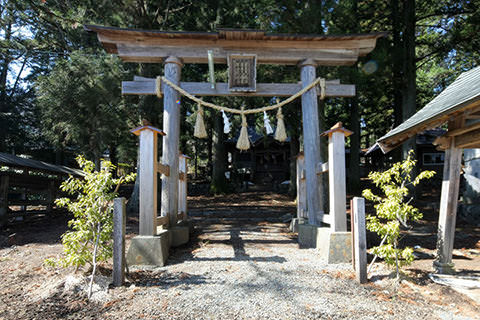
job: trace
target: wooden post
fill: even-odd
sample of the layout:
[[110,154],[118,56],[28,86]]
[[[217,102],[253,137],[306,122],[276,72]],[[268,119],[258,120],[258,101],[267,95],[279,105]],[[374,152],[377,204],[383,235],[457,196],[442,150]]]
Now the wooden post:
[[[164,101],[163,124],[166,135],[163,142],[162,159],[162,163],[170,167],[170,176],[162,175],[162,187],[161,216],[169,216],[169,224],[171,228],[177,224],[178,205],[179,177],[179,147],[180,125],[180,112],[179,95],[177,91],[167,85],[164,89],[163,95]],[[180,81],[182,63],[177,57],[168,57],[165,61],[165,68],[164,73],[166,78],[178,85]]]
[[305,163],[305,158],[303,152],[298,154],[296,162],[296,170],[297,174],[296,175],[297,197],[297,218],[307,218],[307,200],[306,196]]
[[157,174],[158,170],[157,137],[158,134],[164,135],[163,131],[150,126],[144,126],[132,130],[132,133],[140,136],[140,146],[139,151],[140,155],[139,164],[139,187],[139,235],[151,236],[156,235],[157,229]]
[[[459,190],[460,177],[462,153],[462,149],[456,148],[451,137],[449,146],[445,153],[444,168],[440,204],[437,243],[437,257],[434,263],[435,269],[440,273],[453,273],[452,253],[454,241],[457,209]],[[458,124],[449,123],[449,131],[459,127]]]
[[113,285],[118,287],[123,285],[125,278],[125,241],[126,219],[126,215],[125,198],[114,198],[113,235]]
[[352,208],[354,219],[354,244],[351,245],[355,247],[355,257],[352,257],[355,261],[356,280],[360,283],[367,283],[367,265],[366,242],[366,234],[365,211],[365,202],[364,198],[358,197],[354,197],[353,202],[353,208]]
[[187,162],[188,156],[181,154],[179,160],[179,169],[181,173],[183,173],[180,178],[179,185],[179,202],[178,206],[179,206],[178,210],[182,215],[183,220],[186,220],[187,216],[187,177],[188,169]]
[[8,219],[8,200],[9,180],[9,176],[7,175],[1,175],[0,178],[0,227],[1,227],[6,224],[6,223]]
[[[318,108],[317,91],[312,89],[302,95],[302,111],[303,133],[305,162],[307,202],[308,214],[308,223],[314,225],[320,225],[323,217],[323,186],[320,182],[320,178],[316,173],[316,167],[320,160],[320,138],[319,125]],[[308,86],[316,77],[316,64],[312,59],[307,59],[300,63],[302,88]]]
[[347,231],[346,216],[346,179],[345,156],[345,136],[349,136],[352,132],[343,128],[340,121],[329,130],[321,135],[328,135],[329,139],[328,148],[329,182],[329,202],[331,221],[331,230],[335,232],[343,232]]

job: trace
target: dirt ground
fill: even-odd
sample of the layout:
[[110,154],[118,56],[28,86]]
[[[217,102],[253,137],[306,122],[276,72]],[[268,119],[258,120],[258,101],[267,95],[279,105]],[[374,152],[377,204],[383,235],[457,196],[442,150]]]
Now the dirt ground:
[[[166,302],[178,295],[188,297],[190,302],[197,298],[193,294],[198,290],[200,300],[211,296],[210,292],[202,292],[202,285],[208,284],[208,268],[222,268],[216,271],[223,282],[247,273],[247,268],[261,264],[274,263],[285,260],[280,249],[293,253],[298,252],[295,235],[288,232],[287,225],[288,214],[295,214],[295,204],[287,196],[263,192],[251,192],[224,196],[198,196],[189,198],[189,210],[191,218],[196,223],[196,235],[189,245],[173,250],[167,266],[156,270],[131,269],[126,288],[107,288],[110,299],[88,302],[81,290],[60,291],[72,269],[54,269],[44,266],[44,260],[61,254],[60,236],[67,228],[68,217],[64,214],[30,217],[24,221],[17,221],[0,231],[0,319],[83,319],[196,318],[217,318],[195,307],[189,308],[198,313],[188,316]],[[427,276],[431,272],[435,245],[436,226],[427,209],[426,219],[421,221],[402,242],[417,247],[416,252],[418,258],[407,270],[405,280],[392,291],[389,284],[388,273],[381,264],[376,268],[369,284],[360,286],[354,280],[354,275],[347,265],[337,269],[323,266],[318,275],[327,284],[343,285],[350,290],[360,290],[359,299],[370,299],[386,310],[384,318],[400,318],[404,309],[414,316],[416,307],[420,311],[418,318],[436,318],[440,316],[425,317],[430,308],[443,310],[446,319],[480,319],[480,305],[472,299],[449,288],[433,283]],[[476,275],[480,272],[480,253],[479,228],[465,226],[460,223],[457,227],[455,243],[454,260],[457,270],[465,274]],[[308,305],[299,313],[290,314],[298,318],[350,318],[353,314],[344,314]],[[224,318],[269,318],[259,309],[258,313],[223,314]],[[138,231],[138,219],[130,217],[127,224],[128,240]],[[111,265],[107,263],[100,268],[100,273],[107,282],[111,272]],[[314,253],[304,250],[305,260],[315,257]],[[219,252],[228,253],[231,258],[218,258]],[[155,304],[156,308],[143,307],[147,301]],[[224,310],[217,309],[219,319]],[[364,315],[358,314],[358,318],[371,318]],[[262,300],[262,292],[256,294]],[[216,305],[214,296],[211,305]],[[226,297],[230,291],[224,291]]]

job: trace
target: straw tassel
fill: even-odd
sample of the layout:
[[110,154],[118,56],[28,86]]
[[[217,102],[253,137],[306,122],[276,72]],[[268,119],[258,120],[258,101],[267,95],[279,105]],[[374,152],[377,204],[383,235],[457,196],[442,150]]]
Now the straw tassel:
[[240,150],[248,150],[250,147],[250,142],[248,136],[247,123],[245,114],[243,112],[244,108],[242,106],[242,114],[241,112],[242,120],[242,125],[239,138],[236,147]]
[[287,138],[285,126],[283,118],[282,110],[280,107],[277,112],[277,126],[274,138],[276,140],[282,142],[286,141]]
[[157,76],[156,78],[155,89],[156,94],[158,98],[162,98],[161,83],[161,76]]
[[273,130],[271,126],[270,121],[266,112],[265,110],[264,112],[264,117],[263,115],[264,122],[264,126],[266,130],[266,134],[269,135],[273,133]]
[[194,130],[194,136],[198,138],[206,138],[207,136],[203,116],[203,109],[201,105],[199,103],[196,118],[196,120]]

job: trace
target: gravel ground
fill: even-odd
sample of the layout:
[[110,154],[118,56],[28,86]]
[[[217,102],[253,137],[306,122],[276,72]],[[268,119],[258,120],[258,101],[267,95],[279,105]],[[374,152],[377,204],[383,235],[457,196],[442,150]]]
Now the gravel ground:
[[[244,226],[240,228],[227,225],[212,225],[209,231],[201,236],[202,245],[192,252],[177,252],[166,267],[143,271],[147,274],[156,274],[156,279],[146,278],[124,291],[135,292],[135,300],[141,300],[142,308],[134,307],[135,313],[122,313],[122,318],[136,318],[140,314],[147,318],[182,319],[386,319],[468,319],[476,317],[474,313],[464,316],[455,305],[436,305],[418,295],[389,287],[389,281],[380,276],[382,286],[356,284],[350,265],[326,265],[314,249],[299,249],[295,239],[282,232],[284,225],[271,223],[265,226]],[[119,310],[118,306],[105,315],[113,319]],[[399,285],[403,289],[410,287]]]
[[[93,301],[87,302],[85,298],[85,285],[89,279],[82,277],[73,278],[65,271],[46,269],[40,266],[42,259],[60,251],[59,244],[30,244],[0,249],[0,276],[6,280],[0,290],[0,319],[480,319],[480,309],[473,301],[447,288],[429,282],[425,275],[404,280],[399,284],[388,277],[389,271],[379,264],[369,284],[359,285],[355,280],[350,264],[326,265],[314,249],[299,249],[295,236],[287,231],[287,223],[277,222],[292,209],[293,204],[283,201],[283,207],[268,215],[268,220],[248,224],[242,219],[235,221],[231,211],[238,211],[240,219],[243,211],[221,209],[216,211],[211,208],[207,220],[201,206],[190,209],[197,226],[197,235],[191,243],[172,252],[167,266],[158,268],[131,268],[127,286],[120,288],[108,287],[110,267],[107,263],[101,270]],[[250,217],[255,210],[258,217],[264,216],[260,199],[254,208],[243,212]],[[226,200],[225,207],[231,207]]]

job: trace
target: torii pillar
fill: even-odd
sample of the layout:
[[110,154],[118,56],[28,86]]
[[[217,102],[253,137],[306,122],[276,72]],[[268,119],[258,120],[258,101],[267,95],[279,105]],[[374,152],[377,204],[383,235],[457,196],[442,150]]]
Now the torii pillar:
[[[178,225],[179,201],[179,158],[180,154],[179,150],[180,134],[180,95],[176,90],[165,84],[163,95],[164,108],[163,113],[163,127],[166,134],[164,137],[162,149],[162,163],[170,168],[169,175],[162,175],[161,215],[168,217],[168,228],[171,232],[171,245],[175,247],[187,243],[189,239],[189,227],[184,225]],[[170,56],[165,60],[164,75],[170,81],[178,85],[180,84],[181,70],[183,63],[179,58]]]
[[[307,201],[308,224],[313,225],[320,225],[323,217],[323,187],[320,182],[320,178],[316,172],[317,165],[320,163],[321,156],[320,143],[320,135],[318,111],[318,101],[317,92],[314,88],[301,95],[302,107],[303,137],[304,145]],[[301,62],[299,66],[301,69],[301,80],[303,88],[307,86],[316,79],[316,64],[314,60],[308,59]]]

